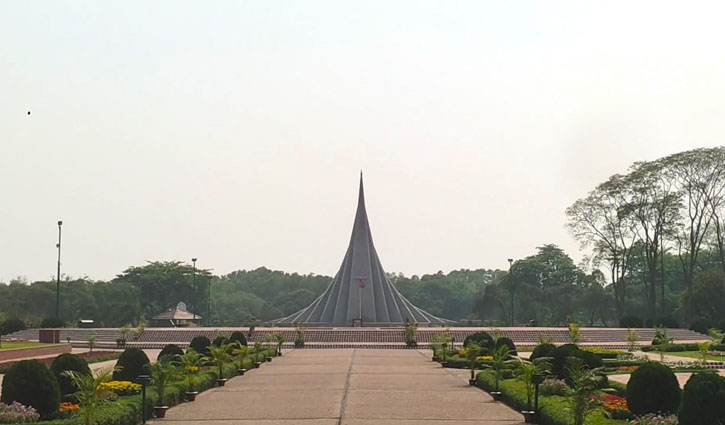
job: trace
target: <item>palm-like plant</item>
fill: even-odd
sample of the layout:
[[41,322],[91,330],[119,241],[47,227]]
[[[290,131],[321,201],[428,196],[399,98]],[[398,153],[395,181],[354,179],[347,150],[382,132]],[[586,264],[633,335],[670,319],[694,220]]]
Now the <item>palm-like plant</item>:
[[169,382],[178,379],[182,376],[182,372],[170,361],[160,361],[150,366],[151,373],[153,380],[153,384],[157,394],[158,398],[157,402],[159,406],[164,406],[165,394],[166,386],[167,388]]
[[95,423],[98,411],[107,400],[115,395],[111,390],[100,384],[111,380],[113,370],[109,368],[98,372],[96,376],[90,374],[73,371],[66,371],[62,373],[69,378],[73,384],[78,390],[72,396],[79,406],[79,412],[84,425],[91,425]]
[[245,356],[247,355],[248,351],[248,347],[237,343],[233,348],[231,352],[232,355],[238,358],[239,364],[238,369],[242,369],[244,368],[244,364]]
[[574,416],[574,425],[583,425],[587,414],[594,408],[594,404],[590,399],[591,395],[597,389],[599,384],[602,379],[601,368],[589,369],[581,359],[571,357],[567,368],[570,376],[571,383],[569,392],[570,392],[572,407],[572,412]]
[[218,367],[219,373],[219,380],[224,379],[223,372],[223,365],[226,363],[231,361],[231,356],[230,352],[232,348],[230,344],[226,344],[218,347],[214,346],[213,345],[209,347],[210,352],[209,354],[207,363]]
[[495,391],[498,392],[500,387],[500,382],[502,375],[505,366],[511,362],[510,355],[510,351],[509,347],[505,345],[501,345],[501,346],[493,350],[492,355],[491,366],[494,372],[495,384]]
[[475,378],[475,374],[477,358],[479,357],[483,349],[478,345],[472,342],[464,351],[470,370],[470,379],[472,382]]
[[281,355],[282,351],[282,347],[284,343],[285,342],[284,337],[281,332],[275,332],[273,335],[277,345],[277,351],[278,355]]
[[704,366],[707,364],[708,354],[710,350],[711,346],[711,342],[703,342],[705,343],[698,344],[698,352],[700,359],[702,365]]
[[530,361],[518,358],[519,364],[520,378],[525,384],[527,400],[527,410],[532,411],[532,398],[534,394],[534,376],[539,375],[544,375],[550,371],[550,365],[547,358],[538,358],[533,361]]
[[187,392],[193,392],[194,388],[195,378],[204,363],[204,357],[202,356],[192,348],[188,348],[185,354],[176,356],[176,361],[183,367],[183,371],[187,377]]

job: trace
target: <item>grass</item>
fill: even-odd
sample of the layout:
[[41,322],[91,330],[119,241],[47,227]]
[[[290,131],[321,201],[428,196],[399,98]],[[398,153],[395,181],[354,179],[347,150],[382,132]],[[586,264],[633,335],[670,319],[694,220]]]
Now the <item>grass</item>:
[[36,342],[23,341],[21,342],[3,342],[0,348],[2,350],[10,350],[15,349],[30,348],[51,345],[51,344],[40,343]]
[[[667,356],[672,356],[690,358],[700,360],[700,353],[696,351],[685,351],[683,352],[667,352],[661,353]],[[716,356],[708,355],[707,358],[708,360],[717,361],[725,361],[725,356]],[[659,350],[656,354],[660,354]]]

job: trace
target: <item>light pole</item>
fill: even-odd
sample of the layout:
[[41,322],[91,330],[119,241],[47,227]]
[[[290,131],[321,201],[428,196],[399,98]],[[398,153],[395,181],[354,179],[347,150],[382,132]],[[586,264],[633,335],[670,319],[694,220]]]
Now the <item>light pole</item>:
[[193,294],[192,299],[193,317],[193,321],[195,324],[196,320],[196,310],[197,312],[196,306],[197,308],[196,301],[196,294],[195,273],[196,268],[195,263],[196,265],[197,258],[192,258],[193,267],[192,272],[192,276]]
[[508,260],[509,264],[509,270],[510,292],[510,326],[512,326],[513,328],[514,322],[514,297],[513,278],[511,274],[512,268],[513,259],[509,258]]
[[55,314],[56,318],[60,318],[59,310],[60,302],[59,304],[60,288],[60,284],[61,262],[61,231],[63,222],[60,220],[57,222],[58,226],[58,242],[56,246],[58,250],[57,269],[56,295],[56,309]]
[[211,279],[210,275],[207,279],[208,292],[207,301],[207,326],[211,326],[211,297],[210,299],[211,293]]

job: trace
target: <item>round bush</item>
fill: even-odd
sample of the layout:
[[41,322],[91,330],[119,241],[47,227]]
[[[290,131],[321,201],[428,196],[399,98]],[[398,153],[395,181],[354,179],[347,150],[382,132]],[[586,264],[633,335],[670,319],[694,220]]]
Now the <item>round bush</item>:
[[532,360],[543,357],[550,357],[552,352],[556,349],[555,345],[549,343],[545,343],[539,345],[534,348],[530,357],[530,360]]
[[113,380],[131,381],[135,381],[139,375],[145,375],[149,374],[149,367],[150,363],[148,358],[142,350],[137,348],[127,348],[120,356],[116,364],[120,369],[113,372]]
[[185,351],[178,346],[174,344],[167,344],[160,352],[157,357],[157,361],[162,361],[162,358],[166,358],[166,360],[173,360],[178,355],[183,355]]
[[57,412],[60,401],[60,393],[58,383],[55,377],[46,366],[35,360],[24,360],[13,365],[4,377],[2,384],[2,393],[0,400],[6,404],[11,404],[14,400],[26,406],[31,406],[36,409],[43,419]]
[[709,330],[712,326],[711,322],[705,318],[698,318],[691,324],[689,329],[696,332],[707,335],[709,332]]
[[510,355],[514,356],[518,356],[516,349],[516,347],[514,343],[510,338],[505,337],[501,337],[496,340],[495,347],[497,349],[502,346],[507,346],[510,351]]
[[229,339],[230,342],[238,342],[240,345],[247,346],[247,341],[245,336],[243,332],[238,331],[234,331],[231,335]]
[[211,344],[210,340],[204,336],[195,336],[191,341],[189,346],[193,349],[198,353],[205,356],[209,354],[209,347]]
[[17,318],[9,318],[3,322],[0,326],[0,334],[5,335],[13,333],[22,330],[26,329],[25,323],[21,320]]
[[643,328],[643,323],[642,319],[636,316],[632,315],[627,315],[620,318],[619,323],[619,327],[624,328]]
[[654,362],[646,362],[633,372],[628,383],[626,394],[628,408],[634,415],[641,415],[649,413],[675,413],[680,403],[681,391],[676,377],[670,368],[660,363]]
[[676,319],[671,316],[665,316],[661,317],[657,317],[653,319],[647,319],[644,324],[646,328],[663,327],[670,329],[674,329],[679,328],[679,323]]
[[569,380],[569,358],[577,358],[582,360],[588,368],[592,369],[603,366],[603,362],[600,356],[594,353],[582,350],[576,344],[564,344],[551,351],[547,357],[551,357],[551,372],[560,379]]
[[62,319],[54,317],[47,317],[42,320],[41,323],[40,327],[43,328],[60,328],[65,327],[66,324]]
[[227,337],[223,336],[218,336],[213,340],[212,345],[214,345],[216,347],[220,347],[220,346],[228,344],[229,340]]
[[69,395],[75,393],[78,389],[72,383],[69,377],[63,375],[63,372],[72,371],[90,375],[91,371],[85,359],[69,353],[64,353],[55,358],[50,367],[50,370],[55,377],[59,385],[60,393],[62,399],[67,399]]
[[701,372],[692,375],[685,385],[682,398],[682,402],[678,414],[679,425],[696,425],[725,424],[725,378],[711,372]]
[[466,337],[464,341],[464,347],[467,347],[469,344],[474,343],[488,350],[494,348],[494,341],[491,335],[486,332],[476,332]]

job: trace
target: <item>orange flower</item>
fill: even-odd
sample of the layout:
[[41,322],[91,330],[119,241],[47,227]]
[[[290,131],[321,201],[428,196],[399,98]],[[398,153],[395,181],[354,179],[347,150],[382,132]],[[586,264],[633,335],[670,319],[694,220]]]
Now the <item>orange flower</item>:
[[69,402],[61,402],[59,406],[59,412],[62,413],[71,413],[76,411],[79,409],[79,405]]

